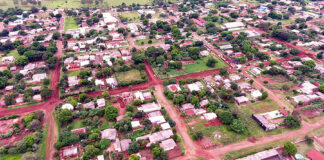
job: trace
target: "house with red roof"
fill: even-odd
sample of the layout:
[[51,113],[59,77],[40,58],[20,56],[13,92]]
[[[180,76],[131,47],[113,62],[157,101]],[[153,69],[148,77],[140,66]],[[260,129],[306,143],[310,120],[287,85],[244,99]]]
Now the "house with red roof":
[[318,151],[314,149],[312,150],[308,152],[307,152],[306,156],[311,160],[324,160],[324,155]]

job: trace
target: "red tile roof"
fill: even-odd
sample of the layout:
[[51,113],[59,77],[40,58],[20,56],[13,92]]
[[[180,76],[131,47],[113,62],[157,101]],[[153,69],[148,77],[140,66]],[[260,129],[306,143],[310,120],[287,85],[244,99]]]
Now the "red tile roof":
[[312,150],[306,153],[308,154],[306,154],[307,156],[308,157],[312,160],[323,160],[324,159],[324,155],[322,154],[318,151],[314,149]]

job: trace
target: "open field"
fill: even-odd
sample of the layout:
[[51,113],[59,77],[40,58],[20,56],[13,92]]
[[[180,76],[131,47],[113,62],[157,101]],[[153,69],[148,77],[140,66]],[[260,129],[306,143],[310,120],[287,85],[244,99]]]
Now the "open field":
[[65,20],[64,29],[65,31],[71,29],[77,29],[78,27],[77,23],[76,22],[73,17],[66,17]]
[[77,70],[75,71],[67,72],[67,74],[69,77],[74,76],[78,76],[81,71],[82,70]]
[[136,12],[127,12],[119,14],[119,18],[120,16],[121,18],[126,20],[128,22],[139,22],[140,20],[140,15]]
[[121,82],[126,83],[124,82],[137,81],[142,79],[140,73],[140,71],[136,70],[131,70],[129,71],[123,72],[119,72],[117,75],[117,79],[119,83]]
[[[19,55],[17,50],[16,49],[11,51],[6,55],[5,53],[0,53],[0,59],[1,57],[1,61],[3,56],[4,57],[11,56],[15,57],[16,60],[19,56],[20,58],[20,55]],[[0,60],[0,65],[2,62],[2,61],[1,62]]]
[[213,68],[207,66],[206,63],[208,59],[208,57],[203,57],[203,58],[196,60],[195,63],[189,64],[187,64],[183,66],[185,68],[182,70],[177,70],[173,69],[169,71],[169,74],[172,76],[184,75],[186,74],[195,73],[199,72],[213,69],[222,68],[226,67],[226,65],[222,60],[218,59],[217,58],[217,62]]
[[147,37],[146,35],[146,39],[142,40],[137,40],[136,39],[135,44],[139,46],[149,44],[149,42],[148,44],[149,40],[153,41],[152,42],[151,44],[158,43],[159,41],[154,38],[152,39],[149,39],[148,35]]
[[70,124],[72,129],[78,129],[86,126],[83,125],[83,121],[81,120],[77,121],[74,121]]

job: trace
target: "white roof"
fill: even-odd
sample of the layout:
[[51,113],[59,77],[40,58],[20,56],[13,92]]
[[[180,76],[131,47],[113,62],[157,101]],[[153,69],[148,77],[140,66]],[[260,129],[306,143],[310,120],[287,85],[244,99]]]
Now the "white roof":
[[255,90],[251,92],[251,94],[252,98],[256,99],[261,96],[262,96],[262,94],[259,90]]
[[153,116],[155,117],[150,117],[149,120],[150,120],[152,124],[160,124],[166,122],[166,119],[165,121],[164,116]]
[[161,124],[161,126],[162,130],[166,130],[171,128],[171,127],[168,122]]
[[245,25],[241,22],[228,22],[230,23],[225,23],[224,26],[228,29],[234,28],[245,27]]
[[160,143],[160,147],[164,149],[164,151],[168,151],[171,150],[176,147],[176,144],[174,140],[170,138],[170,139],[165,140]]
[[217,116],[216,114],[211,112],[212,113],[207,113],[203,114],[204,118],[207,120],[212,120],[218,117]]
[[68,103],[64,104],[63,104],[61,108],[64,109],[73,110],[74,108],[72,104]]
[[140,126],[140,122],[138,121],[131,121],[132,128],[135,128]]

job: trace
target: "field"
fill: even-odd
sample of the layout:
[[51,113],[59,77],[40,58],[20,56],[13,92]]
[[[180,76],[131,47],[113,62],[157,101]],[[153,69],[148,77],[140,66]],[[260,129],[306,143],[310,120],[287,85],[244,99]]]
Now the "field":
[[[82,5],[81,0],[45,0],[47,1],[42,1],[41,6],[45,6],[50,9],[61,8],[72,8],[91,7],[96,7],[107,8],[110,6],[117,6],[122,4],[123,3],[127,4],[125,5],[130,5],[134,3],[137,4],[143,5],[147,4],[151,4],[151,0],[135,0],[137,1],[131,0],[103,0],[103,3],[99,3],[98,5],[95,5],[95,3],[91,4],[83,4]],[[20,0],[19,2],[16,6],[13,2],[14,1],[0,0],[0,8],[3,9],[18,7],[19,8],[26,9],[30,8],[35,5],[30,4],[26,5],[21,5]]]
[[67,72],[67,74],[69,77],[74,76],[78,76],[81,71],[82,70],[77,70],[75,71]]
[[152,41],[151,45],[152,44],[160,42],[154,38],[153,39],[149,39],[148,36],[147,36],[145,40],[137,40],[136,39],[135,44],[139,46],[149,44],[148,41],[151,40]]
[[185,68],[182,70],[177,70],[173,69],[169,71],[169,75],[172,77],[175,76],[182,75],[204,71],[213,69],[222,68],[226,67],[226,65],[222,60],[218,59],[217,58],[217,62],[213,68],[207,66],[206,63],[208,59],[208,57],[204,57],[204,58],[199,59],[194,62],[196,63],[188,64],[187,64],[183,66]]
[[65,31],[71,29],[77,29],[78,27],[77,23],[76,22],[73,17],[66,17],[65,20],[64,29]]
[[3,160],[19,160],[21,158],[22,154],[9,154],[7,155],[0,155],[0,159]]
[[137,81],[142,79],[140,73],[140,71],[136,70],[131,70],[129,71],[123,72],[119,72],[117,75],[117,77],[118,83],[124,82],[123,83],[134,81]]
[[[240,106],[239,108],[231,104],[233,110],[234,109],[239,109],[239,116],[240,120],[244,123],[248,130],[248,133],[244,134],[238,134],[232,131],[230,127],[226,125],[214,126],[209,126],[207,127],[203,125],[207,122],[203,120],[199,120],[196,124],[192,126],[194,131],[200,131],[203,133],[204,137],[208,137],[213,138],[215,142],[220,142],[223,144],[229,144],[241,141],[249,137],[253,137],[258,138],[265,136],[274,135],[282,133],[285,129],[278,129],[271,131],[267,132],[262,129],[256,121],[252,119],[252,114],[257,113],[261,113],[271,111],[279,108],[277,104],[276,104],[273,100],[269,99],[264,101],[254,103],[246,106]],[[215,137],[215,135],[220,135],[220,138]]]
[[140,20],[140,15],[136,12],[124,12],[126,13],[121,13],[119,16],[124,19],[126,19],[127,22],[139,22]]

